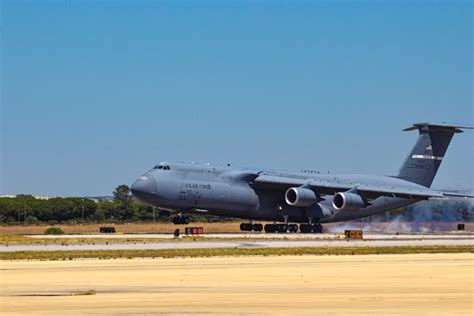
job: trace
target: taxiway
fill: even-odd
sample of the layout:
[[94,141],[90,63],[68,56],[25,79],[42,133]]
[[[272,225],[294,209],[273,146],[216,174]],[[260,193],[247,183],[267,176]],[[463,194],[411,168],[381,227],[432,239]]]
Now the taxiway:
[[[474,246],[474,234],[462,233],[464,234],[445,234],[441,235],[425,234],[404,235],[384,234],[366,234],[362,240],[352,239],[345,239],[339,234],[214,234],[206,234],[201,237],[213,238],[213,240],[183,240],[179,238],[173,238],[171,234],[135,235],[84,235],[52,236],[46,237],[52,239],[67,240],[67,238],[98,239],[93,242],[47,242],[23,244],[0,245],[0,252],[37,251],[106,250],[142,250],[173,249],[199,249],[222,248],[270,248],[293,247],[364,247],[413,246]],[[109,238],[108,242],[101,242],[100,238]],[[128,242],[126,238],[135,238],[134,242]],[[32,236],[32,238],[43,238],[47,236]]]

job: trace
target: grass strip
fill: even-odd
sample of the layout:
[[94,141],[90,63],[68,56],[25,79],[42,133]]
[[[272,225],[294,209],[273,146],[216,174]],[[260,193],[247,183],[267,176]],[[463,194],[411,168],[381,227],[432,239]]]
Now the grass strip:
[[92,250],[70,251],[36,251],[14,252],[4,252],[0,253],[0,260],[70,260],[82,258],[114,259],[119,258],[159,258],[196,257],[237,256],[276,256],[299,255],[362,255],[385,254],[397,254],[462,253],[474,253],[474,246],[389,246],[387,247],[306,247],[284,248],[230,248],[208,249],[169,249],[147,250]]

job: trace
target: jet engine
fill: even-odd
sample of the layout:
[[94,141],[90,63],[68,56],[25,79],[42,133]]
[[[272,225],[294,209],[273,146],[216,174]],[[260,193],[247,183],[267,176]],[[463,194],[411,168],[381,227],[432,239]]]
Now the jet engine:
[[318,198],[315,193],[311,190],[306,188],[300,187],[292,187],[287,190],[285,194],[285,199],[288,204],[292,206],[304,207],[305,206],[310,206],[318,202]]
[[339,192],[334,195],[332,204],[335,209],[339,210],[350,211],[359,209],[365,206],[366,206],[366,204],[363,200],[361,196],[355,193],[345,192]]

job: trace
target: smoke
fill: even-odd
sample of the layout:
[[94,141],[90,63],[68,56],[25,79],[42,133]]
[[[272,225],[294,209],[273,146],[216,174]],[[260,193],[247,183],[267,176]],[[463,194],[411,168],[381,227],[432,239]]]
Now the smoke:
[[413,223],[403,221],[401,216],[397,216],[397,217],[387,222],[371,222],[367,223],[361,222],[348,222],[335,224],[325,225],[325,232],[332,233],[342,233],[346,230],[362,230],[368,232],[379,232],[394,233],[401,232],[399,233],[422,232],[428,232],[428,229],[421,225],[416,228],[413,227]]
[[393,233],[420,233],[439,232],[456,230],[456,223],[467,223],[474,222],[474,209],[472,201],[452,199],[454,200],[434,200],[421,202],[407,207],[402,210],[372,216],[365,220],[325,225],[325,231],[332,233],[341,233],[347,229],[361,229],[365,231]]
[[373,231],[370,226],[369,224],[354,222],[343,222],[345,223],[341,223],[329,224],[324,226],[324,232],[331,233],[342,233],[346,230],[356,230]]
[[385,232],[389,232],[393,233],[394,232],[400,232],[405,233],[417,231],[415,232],[427,232],[427,230],[423,226],[408,222],[404,221],[403,220],[403,216],[399,215],[386,224],[383,230]]

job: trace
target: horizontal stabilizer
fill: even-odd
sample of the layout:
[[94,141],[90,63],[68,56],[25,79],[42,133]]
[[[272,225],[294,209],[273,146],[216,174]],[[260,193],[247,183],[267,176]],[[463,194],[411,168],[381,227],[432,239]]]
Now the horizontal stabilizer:
[[403,129],[403,131],[408,131],[419,130],[425,127],[429,127],[431,131],[438,129],[447,129],[452,130],[456,133],[460,133],[463,131],[460,129],[474,129],[474,125],[464,124],[451,124],[444,122],[440,123],[414,123],[413,126]]

